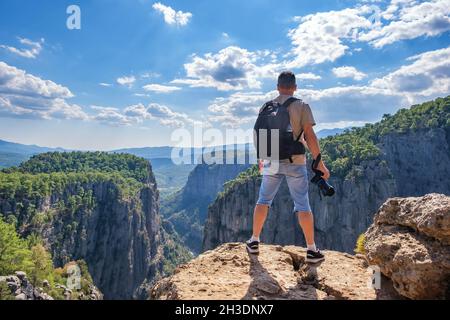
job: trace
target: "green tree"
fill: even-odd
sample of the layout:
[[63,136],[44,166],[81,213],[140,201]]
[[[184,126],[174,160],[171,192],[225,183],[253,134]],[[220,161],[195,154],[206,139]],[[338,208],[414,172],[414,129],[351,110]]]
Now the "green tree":
[[3,221],[3,219],[0,219],[0,275],[6,275],[14,272],[20,270],[28,271],[32,265],[31,258],[31,252],[28,248],[27,241],[19,237],[15,230],[14,226]]
[[41,244],[37,244],[31,248],[31,257],[32,267],[30,271],[29,276],[31,281],[34,286],[42,286],[43,280],[48,280],[53,285],[53,279],[54,269],[50,254],[46,250]]

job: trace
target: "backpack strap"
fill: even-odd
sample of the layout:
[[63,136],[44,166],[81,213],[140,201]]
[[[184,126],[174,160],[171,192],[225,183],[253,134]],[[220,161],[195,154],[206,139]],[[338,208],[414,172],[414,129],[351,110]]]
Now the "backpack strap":
[[262,107],[259,112],[259,114],[263,113],[267,108],[273,106],[273,101],[268,101],[270,102],[266,102]]
[[291,97],[287,99],[282,105],[284,107],[288,108],[293,102],[297,101],[301,100],[300,99],[293,97]]
[[[300,99],[293,97],[289,97],[291,98],[288,98],[282,106],[287,108],[293,103],[297,101],[300,101]],[[297,138],[296,138],[295,142],[299,142],[303,133],[303,130]]]
[[276,104],[280,105],[283,107],[287,108],[294,102],[300,100],[300,99],[294,97],[290,97],[282,104],[277,103],[272,100],[265,103],[260,110],[260,114],[265,111],[268,107],[274,106]]

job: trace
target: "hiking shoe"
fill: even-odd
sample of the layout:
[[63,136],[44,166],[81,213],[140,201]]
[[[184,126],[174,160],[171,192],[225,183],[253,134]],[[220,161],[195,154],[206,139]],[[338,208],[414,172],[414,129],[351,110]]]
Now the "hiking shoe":
[[251,254],[259,254],[259,243],[258,241],[254,241],[248,240],[246,243],[246,247],[248,252]]
[[309,263],[317,263],[325,260],[325,258],[323,254],[319,250],[315,251],[309,250],[307,252],[306,262]]

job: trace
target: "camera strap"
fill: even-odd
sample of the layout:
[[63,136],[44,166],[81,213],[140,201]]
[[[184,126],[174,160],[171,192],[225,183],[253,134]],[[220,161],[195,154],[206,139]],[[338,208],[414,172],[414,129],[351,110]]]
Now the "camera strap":
[[[312,178],[311,182],[315,184],[318,183],[324,174],[324,173],[317,169],[322,157],[320,153],[313,161],[312,164],[312,170],[315,174],[316,175]],[[320,200],[322,201],[322,194],[320,189],[318,186],[318,191]]]

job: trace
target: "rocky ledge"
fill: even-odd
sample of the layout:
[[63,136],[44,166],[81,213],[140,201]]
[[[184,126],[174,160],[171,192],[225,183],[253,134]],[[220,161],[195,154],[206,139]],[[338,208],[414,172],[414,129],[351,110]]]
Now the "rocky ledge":
[[202,300],[273,299],[301,300],[348,299],[377,299],[377,293],[369,284],[372,272],[366,268],[364,260],[348,254],[330,251],[324,251],[327,258],[323,263],[314,265],[305,263],[306,251],[302,248],[291,246],[283,246],[264,245],[260,247],[261,252],[259,256],[250,255],[246,252],[245,245],[240,243],[227,243],[214,250],[206,252],[191,262],[178,268],[173,276],[159,281],[151,290],[150,295],[151,299],[187,300],[198,299]]

